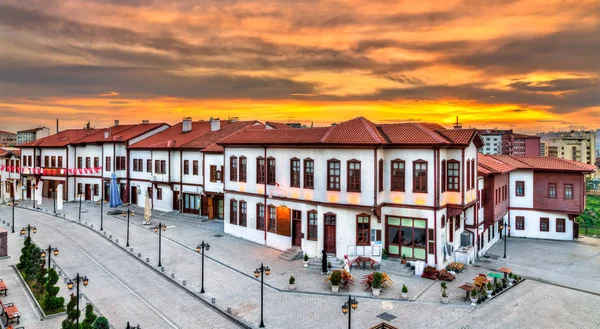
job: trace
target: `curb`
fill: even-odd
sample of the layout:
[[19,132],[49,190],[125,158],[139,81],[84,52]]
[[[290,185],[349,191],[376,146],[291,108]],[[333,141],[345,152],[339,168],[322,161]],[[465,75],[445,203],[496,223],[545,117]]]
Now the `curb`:
[[41,316],[41,317],[40,321],[44,321],[44,320],[66,315],[66,311],[49,315],[46,315],[39,303],[37,299],[26,282],[25,281],[21,274],[18,270],[15,265],[10,265],[10,266],[14,271],[18,277],[22,285],[25,286],[27,291],[29,295],[33,300],[37,309]]

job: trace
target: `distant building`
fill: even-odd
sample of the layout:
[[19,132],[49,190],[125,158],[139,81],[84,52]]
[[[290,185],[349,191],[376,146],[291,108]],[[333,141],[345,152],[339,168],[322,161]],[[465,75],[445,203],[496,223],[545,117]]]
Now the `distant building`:
[[34,141],[41,138],[46,137],[50,135],[50,130],[49,128],[40,126],[40,127],[35,128],[26,130],[18,131],[17,134],[17,144],[25,143]]
[[[546,152],[547,156],[561,158],[569,160],[577,161],[588,164],[595,164],[597,156],[596,131],[594,130],[572,130],[567,132],[552,132],[540,134],[540,136],[545,144]],[[600,176],[600,170],[596,170],[596,177]]]
[[488,155],[516,155],[539,156],[541,148],[540,143],[540,137],[514,133],[513,130],[484,129],[482,130],[478,130],[478,132],[485,144],[484,147],[480,148],[478,152]]
[[485,147],[480,148],[479,152],[488,155],[493,155],[502,154],[502,134],[509,131],[504,130],[490,129],[485,129],[483,130],[478,130],[478,132],[485,144]]
[[17,134],[9,132],[4,131],[0,131],[0,146],[5,146],[3,147],[9,146],[13,146],[16,144]]

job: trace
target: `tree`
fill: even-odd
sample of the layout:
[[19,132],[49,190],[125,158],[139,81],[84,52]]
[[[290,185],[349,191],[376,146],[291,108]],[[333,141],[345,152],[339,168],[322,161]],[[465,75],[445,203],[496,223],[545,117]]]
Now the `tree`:
[[93,329],[92,325],[96,319],[98,315],[94,314],[94,309],[92,304],[87,304],[86,306],[85,313],[85,317],[82,323],[82,328],[85,329]]
[[44,297],[44,304],[43,306],[45,311],[52,311],[57,310],[64,306],[64,297],[56,297],[60,289],[59,287],[55,286],[59,279],[58,275],[54,269],[50,268],[48,271],[48,274],[45,286],[46,293]]
[[76,322],[76,321],[80,314],[80,311],[76,309],[77,301],[75,294],[71,294],[69,303],[67,304],[66,309],[67,318],[62,322],[62,329],[77,329]]
[[93,329],[110,329],[110,327],[108,321],[105,317],[98,317],[94,322],[92,326]]
[[18,263],[17,268],[21,270],[23,270],[26,266],[26,265],[29,260],[29,250],[31,247],[31,241],[30,237],[26,237],[24,242],[24,246],[21,250],[20,262]]

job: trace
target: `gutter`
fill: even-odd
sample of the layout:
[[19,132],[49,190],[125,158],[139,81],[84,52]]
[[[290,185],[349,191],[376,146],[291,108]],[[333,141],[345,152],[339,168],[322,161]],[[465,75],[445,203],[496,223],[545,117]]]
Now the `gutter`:
[[437,209],[439,205],[438,184],[438,171],[439,149],[434,146],[434,193],[435,197],[434,204],[434,235],[436,243],[435,242],[434,257],[434,261],[437,269],[437,248],[438,244],[437,233]]
[[267,175],[268,177],[267,170],[267,146],[265,145],[263,146],[264,150],[264,167],[265,177],[263,194],[264,198],[265,215],[264,218],[265,218],[264,223],[264,244],[267,245],[267,227],[269,219],[267,215],[268,210],[267,199]]

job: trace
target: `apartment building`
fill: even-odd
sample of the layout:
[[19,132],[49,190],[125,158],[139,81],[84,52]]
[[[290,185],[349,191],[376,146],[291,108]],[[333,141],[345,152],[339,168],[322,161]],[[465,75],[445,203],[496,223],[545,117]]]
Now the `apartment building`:
[[479,151],[484,154],[502,154],[502,135],[509,131],[494,129],[479,129],[478,132],[485,145],[481,147]]
[[16,144],[17,134],[9,132],[4,131],[0,131],[0,147],[11,147],[15,145]]
[[[597,156],[595,151],[597,146],[596,143],[596,130],[591,130],[587,131],[583,130],[572,130],[567,132],[552,132],[540,134],[540,136],[545,145],[548,157],[555,157],[590,164],[595,164]],[[596,177],[600,177],[600,170],[595,170]]]
[[30,142],[34,141],[41,138],[46,137],[50,135],[50,129],[46,127],[41,127],[41,126],[36,128],[19,131],[17,133],[17,138],[16,143],[19,144]]
[[475,226],[477,191],[477,151],[483,144],[475,129],[446,129],[439,125],[426,123],[402,123],[377,125],[364,118],[360,117],[329,127],[286,130],[259,130],[245,131],[217,143],[225,148],[225,232],[253,241],[283,250],[294,246],[300,248],[311,257],[319,255],[324,250],[340,258],[351,249],[356,250],[369,246],[387,249],[390,257],[403,257],[426,262],[441,267],[452,259],[453,251],[461,245],[461,235],[467,226]]
[[496,155],[500,154],[509,155],[515,155],[540,156],[540,137],[515,133],[511,130],[488,129],[480,129],[478,132],[485,145],[480,148],[479,152],[488,155]]

